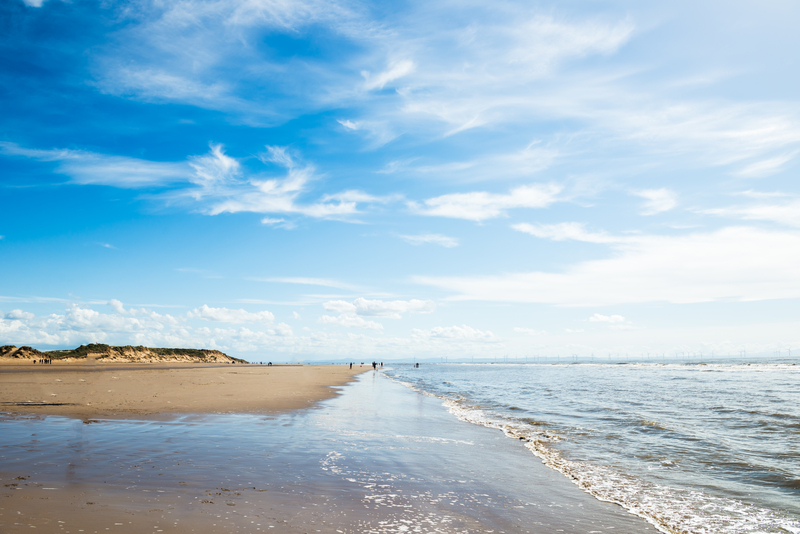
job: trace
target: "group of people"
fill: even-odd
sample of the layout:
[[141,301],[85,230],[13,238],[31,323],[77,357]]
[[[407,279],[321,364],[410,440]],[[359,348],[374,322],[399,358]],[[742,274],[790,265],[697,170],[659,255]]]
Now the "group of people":
[[[378,362],[373,361],[372,364],[374,371],[375,369],[376,371],[379,364],[382,369],[383,367],[383,362],[378,363]],[[353,368],[353,364],[351,361],[349,364],[349,368],[351,369]],[[363,362],[361,364],[363,367]]]
[[33,360],[33,364],[38,364],[36,363],[43,364],[51,364],[53,360],[49,359],[35,359],[37,360]]

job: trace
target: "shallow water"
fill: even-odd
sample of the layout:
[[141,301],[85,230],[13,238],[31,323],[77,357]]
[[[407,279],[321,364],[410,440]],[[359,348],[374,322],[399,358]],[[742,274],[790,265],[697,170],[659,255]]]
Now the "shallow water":
[[585,491],[601,499],[614,502],[670,532],[800,532],[800,369],[793,364],[637,365],[565,365],[447,364],[443,365],[398,366],[387,374],[415,388],[444,399],[450,410],[462,420],[501,429],[513,439],[525,438],[529,449],[551,467],[567,475]]
[[[507,439],[501,432],[463,423],[449,413],[439,399],[419,394],[371,371],[343,389],[340,396],[321,403],[317,408],[272,417],[219,415],[207,417],[182,417],[172,421],[103,421],[91,423],[57,417],[20,417],[0,419],[0,473],[4,483],[21,477],[18,495],[33,495],[47,487],[52,500],[73,488],[100,504],[115,505],[108,498],[139,503],[122,514],[132,525],[129,532],[140,532],[143,525],[167,532],[327,532],[358,533],[409,532],[503,532],[628,533],[654,531],[653,527],[615,506],[600,502],[570,484],[561,474],[546,468],[518,441]],[[28,525],[47,519],[50,509],[41,507],[27,517],[16,515],[13,499],[0,499],[2,532],[30,532]],[[80,516],[58,525],[61,532],[84,530]],[[158,511],[145,517],[150,523],[135,522],[150,507]],[[187,523],[196,517],[207,518],[207,531],[198,523]],[[91,515],[98,507],[84,506],[88,497],[81,497],[81,503]],[[125,525],[112,524],[112,530],[123,533]]]

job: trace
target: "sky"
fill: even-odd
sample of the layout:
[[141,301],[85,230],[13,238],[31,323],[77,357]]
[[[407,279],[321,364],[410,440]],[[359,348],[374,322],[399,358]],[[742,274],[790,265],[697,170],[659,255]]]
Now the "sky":
[[248,360],[305,361],[332,359],[484,358],[569,355],[785,354],[800,347],[800,32],[800,3],[789,1],[637,2],[633,1],[399,2],[248,0],[6,0],[0,4],[0,343],[51,350],[93,343],[217,349]]

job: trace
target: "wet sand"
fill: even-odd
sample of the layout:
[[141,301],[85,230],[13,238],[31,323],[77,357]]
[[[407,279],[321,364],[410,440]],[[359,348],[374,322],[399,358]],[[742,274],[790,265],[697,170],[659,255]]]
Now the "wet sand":
[[5,532],[81,532],[314,533],[393,533],[397,532],[623,534],[654,532],[653,527],[616,506],[598,501],[543,464],[520,443],[494,430],[461,422],[446,410],[438,399],[423,396],[370,370],[342,389],[340,395],[321,402],[312,408],[272,414],[185,415],[167,421],[106,419],[95,422],[54,416],[22,415],[0,418],[0,531]]
[[25,365],[15,364],[0,364],[0,411],[14,413],[37,413],[82,418],[149,418],[188,413],[260,413],[305,408],[337,394],[333,387],[344,385],[360,372],[366,371],[367,367],[355,367],[351,371],[347,365],[313,365],[291,366],[189,364],[90,364]]

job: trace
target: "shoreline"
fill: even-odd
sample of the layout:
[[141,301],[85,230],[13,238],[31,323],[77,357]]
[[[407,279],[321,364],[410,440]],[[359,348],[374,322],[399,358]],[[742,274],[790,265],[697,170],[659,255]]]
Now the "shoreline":
[[119,533],[164,532],[210,534],[250,532],[293,533],[391,534],[402,532],[461,534],[482,532],[587,534],[644,534],[655,531],[651,525],[613,505],[596,500],[544,465],[519,443],[494,430],[467,424],[452,416],[438,399],[417,393],[377,373],[363,373],[313,410],[285,411],[266,416],[255,414],[185,416],[172,421],[116,419],[83,422],[60,416],[0,418],[0,524],[4,532],[57,531],[69,533],[110,531]]
[[163,418],[183,414],[246,413],[271,413],[307,408],[337,394],[337,389],[353,380],[355,376],[370,369],[356,366],[352,370],[346,365],[283,365],[175,363],[87,363],[78,364],[61,363],[50,365],[0,364],[0,413],[11,414],[55,415],[81,419],[107,418],[122,419]]

